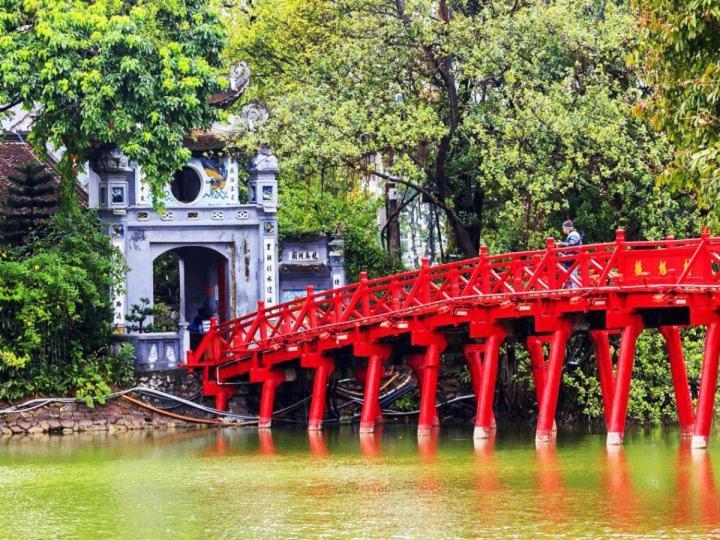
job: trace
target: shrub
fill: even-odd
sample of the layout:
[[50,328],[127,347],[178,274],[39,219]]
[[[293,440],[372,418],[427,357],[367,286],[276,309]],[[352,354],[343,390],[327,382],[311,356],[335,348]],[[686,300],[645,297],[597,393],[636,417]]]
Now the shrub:
[[112,290],[118,286],[123,268],[121,255],[111,244],[96,215],[75,213],[58,215],[53,218],[46,236],[18,249],[0,250],[0,399],[11,400],[35,394],[65,394],[74,392],[82,396],[102,396],[109,393],[109,385],[119,382],[127,375],[119,360],[106,352],[112,328]]

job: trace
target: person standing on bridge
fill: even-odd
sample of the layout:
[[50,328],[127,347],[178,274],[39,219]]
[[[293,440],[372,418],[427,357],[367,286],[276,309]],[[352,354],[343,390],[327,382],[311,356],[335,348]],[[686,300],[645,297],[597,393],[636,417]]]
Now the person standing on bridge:
[[566,240],[559,243],[559,247],[571,247],[578,246],[582,245],[582,237],[578,231],[574,227],[574,223],[570,220],[566,220],[562,225],[563,230],[563,234],[566,235]]
[[[577,247],[582,245],[582,237],[578,231],[574,227],[572,220],[566,220],[562,225],[563,233],[566,237],[566,239],[558,244],[561,247]],[[572,272],[567,282],[567,288],[575,288],[576,284],[575,281],[579,279],[579,274],[577,266]],[[569,260],[562,263],[566,269],[570,268],[574,262],[573,260]]]

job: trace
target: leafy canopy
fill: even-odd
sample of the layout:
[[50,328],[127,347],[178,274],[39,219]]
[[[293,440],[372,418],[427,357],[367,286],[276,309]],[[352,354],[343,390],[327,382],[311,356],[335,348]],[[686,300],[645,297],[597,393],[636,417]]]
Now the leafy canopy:
[[[501,250],[541,244],[545,234],[556,232],[564,219],[574,218],[593,241],[610,238],[615,227],[626,226],[631,237],[661,236],[695,223],[693,207],[682,193],[673,197],[655,186],[655,175],[665,167],[668,143],[631,112],[643,94],[642,80],[625,64],[637,32],[634,15],[627,3],[560,0],[552,2],[396,0],[260,0],[235,11],[230,33],[232,55],[248,59],[254,76],[246,98],[263,100],[270,110],[270,120],[247,138],[268,140],[287,170],[294,171],[298,183],[312,177],[341,184],[343,177],[367,171],[407,187],[442,212],[456,251],[472,257],[482,242]],[[374,155],[385,156],[383,169],[378,167]]]
[[690,189],[698,194],[700,203],[712,209],[716,223],[720,217],[720,135],[720,4],[715,0],[699,0],[672,2],[665,0],[636,0],[640,13],[641,32],[637,50],[633,57],[634,63],[644,68],[644,75],[653,90],[651,97],[637,108],[639,112],[644,110],[655,126],[667,133],[676,150],[673,162],[667,169],[664,179],[671,187]]
[[224,30],[218,12],[205,0],[0,0],[0,103],[6,108],[18,104],[38,111],[32,129],[33,140],[40,146],[47,142],[66,149],[62,164],[66,195],[70,192],[74,178],[72,162],[84,163],[94,151],[108,144],[115,144],[134,161],[141,165],[155,196],[159,196],[170,175],[187,161],[189,154],[183,146],[183,137],[193,128],[208,127],[217,116],[208,99],[222,86],[218,75],[224,44]]

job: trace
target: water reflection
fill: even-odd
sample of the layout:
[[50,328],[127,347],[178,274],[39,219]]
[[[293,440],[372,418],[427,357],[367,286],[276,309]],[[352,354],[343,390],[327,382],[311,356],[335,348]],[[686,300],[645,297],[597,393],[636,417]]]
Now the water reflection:
[[214,444],[208,444],[205,449],[204,456],[215,456],[220,457],[228,455],[230,448],[230,442],[229,437],[224,430],[215,431]]
[[475,468],[474,483],[476,495],[475,513],[479,516],[483,516],[489,523],[497,524],[503,521],[498,517],[503,515],[503,508],[507,503],[505,490],[500,478],[498,460],[495,454],[495,432],[488,439],[473,439]]
[[437,448],[440,435],[440,427],[434,426],[429,433],[418,437],[418,452],[422,463],[428,464],[435,463],[437,456]]
[[720,523],[720,503],[714,477],[713,466],[710,453],[706,450],[694,451],[691,450],[690,455],[692,462],[692,468],[695,481],[695,491],[699,500],[699,516],[701,524],[712,526],[718,526]]
[[327,457],[328,453],[326,435],[324,431],[309,431],[307,433],[310,452],[313,457]]
[[271,429],[258,429],[257,432],[258,433],[259,445],[258,450],[260,455],[267,456],[271,456],[276,453],[276,449],[273,438],[273,433]]
[[[586,436],[534,448],[529,437],[517,440],[506,434],[476,442],[467,431],[433,430],[430,437],[417,437],[414,430],[387,426],[369,435],[348,427],[310,433],[300,429],[231,429],[191,432],[84,436],[2,441],[0,452],[0,519],[4,524],[2,537],[54,536],[81,537],[113,536],[153,538],[171,535],[163,531],[184,531],[175,536],[257,537],[271,527],[293,537],[440,537],[503,536],[526,537],[561,533],[569,537],[625,535],[686,536],[707,534],[720,527],[720,502],[712,458],[720,452],[717,437],[709,451],[692,452],[689,441],[640,435],[627,438],[627,446],[606,450],[602,437]],[[43,508],[42,521],[33,518],[30,509]],[[22,523],[32,523],[33,534],[23,534]],[[244,512],[228,512],[226,508],[243,508]]]
[[360,451],[363,456],[370,458],[377,458],[382,454],[381,443],[383,429],[381,425],[375,425],[375,431],[371,433],[359,433],[360,447]]
[[614,528],[622,530],[631,530],[640,524],[642,516],[640,511],[643,507],[633,487],[628,467],[628,462],[624,446],[613,446],[605,449],[605,455],[603,473],[603,482],[608,505],[608,516]]
[[562,523],[569,520],[574,509],[567,504],[568,491],[563,481],[562,466],[559,462],[556,441],[552,439],[536,446],[537,471],[537,480],[539,508],[539,516],[551,523]]

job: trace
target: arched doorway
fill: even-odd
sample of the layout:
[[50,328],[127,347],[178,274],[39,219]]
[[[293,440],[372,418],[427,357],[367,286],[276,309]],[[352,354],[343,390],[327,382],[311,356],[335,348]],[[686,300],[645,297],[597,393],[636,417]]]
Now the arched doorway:
[[216,250],[202,246],[183,246],[169,249],[157,256],[153,262],[153,305],[158,306],[165,306],[161,311],[167,311],[172,321],[172,313],[177,313],[176,327],[184,336],[189,328],[191,334],[186,341],[188,346],[192,346],[202,333],[197,326],[204,323],[206,327],[210,317],[215,317],[221,322],[230,319],[229,290],[229,268],[228,259]]
[[166,332],[171,331],[177,331],[181,319],[180,314],[180,288],[180,258],[174,250],[170,250],[157,257],[153,264],[153,308],[155,312],[153,318],[153,326],[156,331]]

